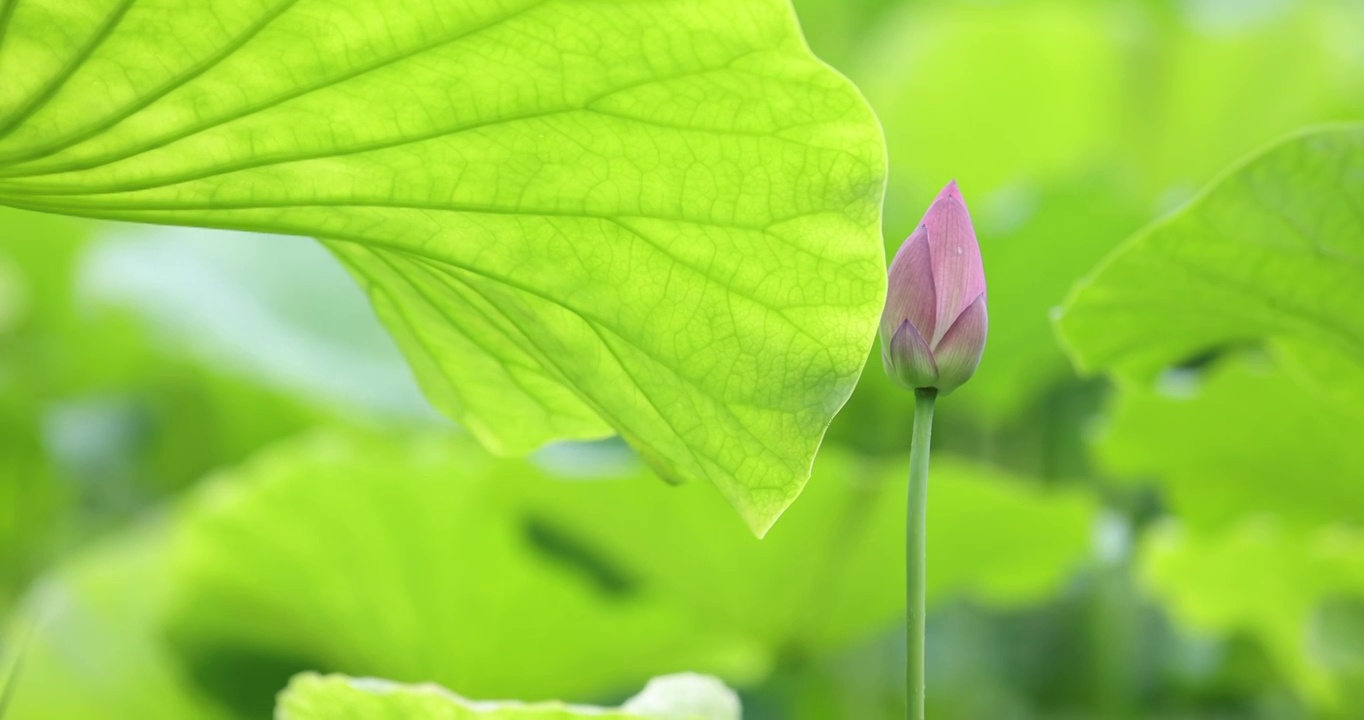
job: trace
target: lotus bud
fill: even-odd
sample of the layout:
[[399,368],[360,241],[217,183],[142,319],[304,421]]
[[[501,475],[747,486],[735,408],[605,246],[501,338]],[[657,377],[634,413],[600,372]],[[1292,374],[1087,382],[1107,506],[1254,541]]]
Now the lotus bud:
[[889,267],[887,302],[880,325],[883,364],[889,376],[907,389],[934,388],[945,395],[966,382],[975,372],[983,352],[987,333],[986,286],[980,251],[968,210],[954,180],[940,192],[915,230],[900,247]]

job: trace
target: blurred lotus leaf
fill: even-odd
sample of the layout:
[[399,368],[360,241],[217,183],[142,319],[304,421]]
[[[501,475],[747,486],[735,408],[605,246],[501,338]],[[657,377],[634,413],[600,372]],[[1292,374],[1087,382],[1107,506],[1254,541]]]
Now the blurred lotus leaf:
[[[883,464],[833,452],[822,454],[808,498],[765,540],[754,539],[713,490],[702,485],[667,487],[636,471],[618,479],[567,480],[550,477],[524,462],[491,459],[467,442],[434,435],[402,442],[347,434],[325,434],[279,447],[209,482],[178,511],[173,537],[156,561],[164,577],[155,583],[107,589],[114,597],[145,595],[152,607],[104,607],[102,594],[80,599],[104,612],[135,614],[110,624],[168,663],[180,693],[250,717],[297,671],[308,669],[440,684],[470,696],[589,702],[637,687],[650,677],[683,670],[709,671],[742,686],[760,680],[781,663],[836,650],[898,624],[903,600],[902,463]],[[1023,605],[1049,596],[1088,554],[1094,503],[1080,494],[1041,492],[1006,476],[945,459],[935,475],[930,592],[937,599],[964,592],[996,605]],[[74,658],[30,663],[21,678],[13,720],[93,717],[66,709],[53,716],[38,688],[92,669]],[[137,693],[138,682],[128,681],[110,696],[97,676],[67,682],[66,701],[89,696],[91,706],[121,707],[120,693]],[[67,630],[57,616],[35,640],[35,658]],[[113,563],[80,565],[59,576],[75,579]],[[91,644],[126,642],[83,626]]]
[[1116,395],[1106,432],[1098,450],[1109,471],[1139,481],[1155,481],[1167,494],[1168,501],[1185,523],[1203,529],[1219,529],[1248,515],[1269,515],[1291,526],[1310,528],[1336,522],[1364,522],[1364,495],[1358,482],[1364,475],[1364,416],[1321,403],[1317,396],[1304,390],[1291,375],[1264,358],[1229,357],[1203,370],[1170,372],[1155,389],[1135,383],[1124,385]]
[[714,678],[694,675],[674,675],[651,680],[646,689],[617,709],[565,705],[560,703],[527,704],[518,702],[470,701],[434,685],[402,685],[380,680],[304,674],[294,678],[281,696],[275,715],[277,720],[344,720],[358,717],[367,720],[570,720],[577,718],[597,718],[601,720],[740,720],[739,700],[735,694]]
[[1246,633],[1258,639],[1305,694],[1338,710],[1353,709],[1341,704],[1343,696],[1360,677],[1334,675],[1340,668],[1333,658],[1332,641],[1321,637],[1321,612],[1344,597],[1364,598],[1364,540],[1357,527],[1337,526],[1305,531],[1288,528],[1270,518],[1249,518],[1217,534],[1184,532],[1171,525],[1150,537],[1142,568],[1150,588],[1180,622],[1204,632],[1221,634]]

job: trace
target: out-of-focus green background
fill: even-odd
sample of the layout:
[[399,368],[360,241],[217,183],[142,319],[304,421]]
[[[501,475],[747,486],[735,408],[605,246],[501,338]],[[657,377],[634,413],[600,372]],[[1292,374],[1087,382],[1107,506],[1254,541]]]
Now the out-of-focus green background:
[[[291,674],[306,669],[441,683],[468,696],[615,702],[655,675],[687,669],[715,673],[742,691],[749,720],[902,717],[903,489],[913,399],[885,380],[876,361],[832,429],[808,490],[764,541],[755,540],[709,486],[668,487],[647,474],[620,443],[554,446],[525,461],[492,459],[428,407],[358,289],[323,249],[306,239],[83,222],[0,209],[0,616],[0,678],[14,671],[6,720],[263,718]],[[811,48],[862,87],[884,124],[892,167],[884,231],[892,253],[941,184],[957,178],[972,210],[988,274],[992,335],[976,380],[940,403],[930,507],[929,716],[936,718],[1364,718],[1364,428],[1363,387],[1308,387],[1280,355],[1254,345],[1207,352],[1153,378],[1077,377],[1048,319],[1070,288],[1126,237],[1184,203],[1236,160],[1306,125],[1364,118],[1364,3],[1354,0],[919,1],[797,0]]]

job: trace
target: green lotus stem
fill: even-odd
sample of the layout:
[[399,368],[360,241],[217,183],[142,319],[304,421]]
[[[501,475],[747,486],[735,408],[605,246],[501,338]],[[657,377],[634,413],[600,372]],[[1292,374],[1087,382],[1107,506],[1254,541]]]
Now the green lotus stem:
[[924,720],[925,701],[926,563],[927,497],[932,426],[935,402],[938,392],[936,388],[920,388],[915,391],[916,399],[911,453],[907,510],[906,554],[907,644],[907,717],[911,720]]

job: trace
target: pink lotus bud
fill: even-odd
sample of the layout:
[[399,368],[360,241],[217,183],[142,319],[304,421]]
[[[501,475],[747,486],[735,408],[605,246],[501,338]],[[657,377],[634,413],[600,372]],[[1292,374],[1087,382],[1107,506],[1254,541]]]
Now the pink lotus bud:
[[942,394],[950,393],[973,376],[983,352],[987,334],[986,285],[980,252],[968,210],[954,180],[940,192],[917,227],[897,252],[889,268],[887,304],[880,325],[883,363],[889,376],[907,389],[936,388]]

